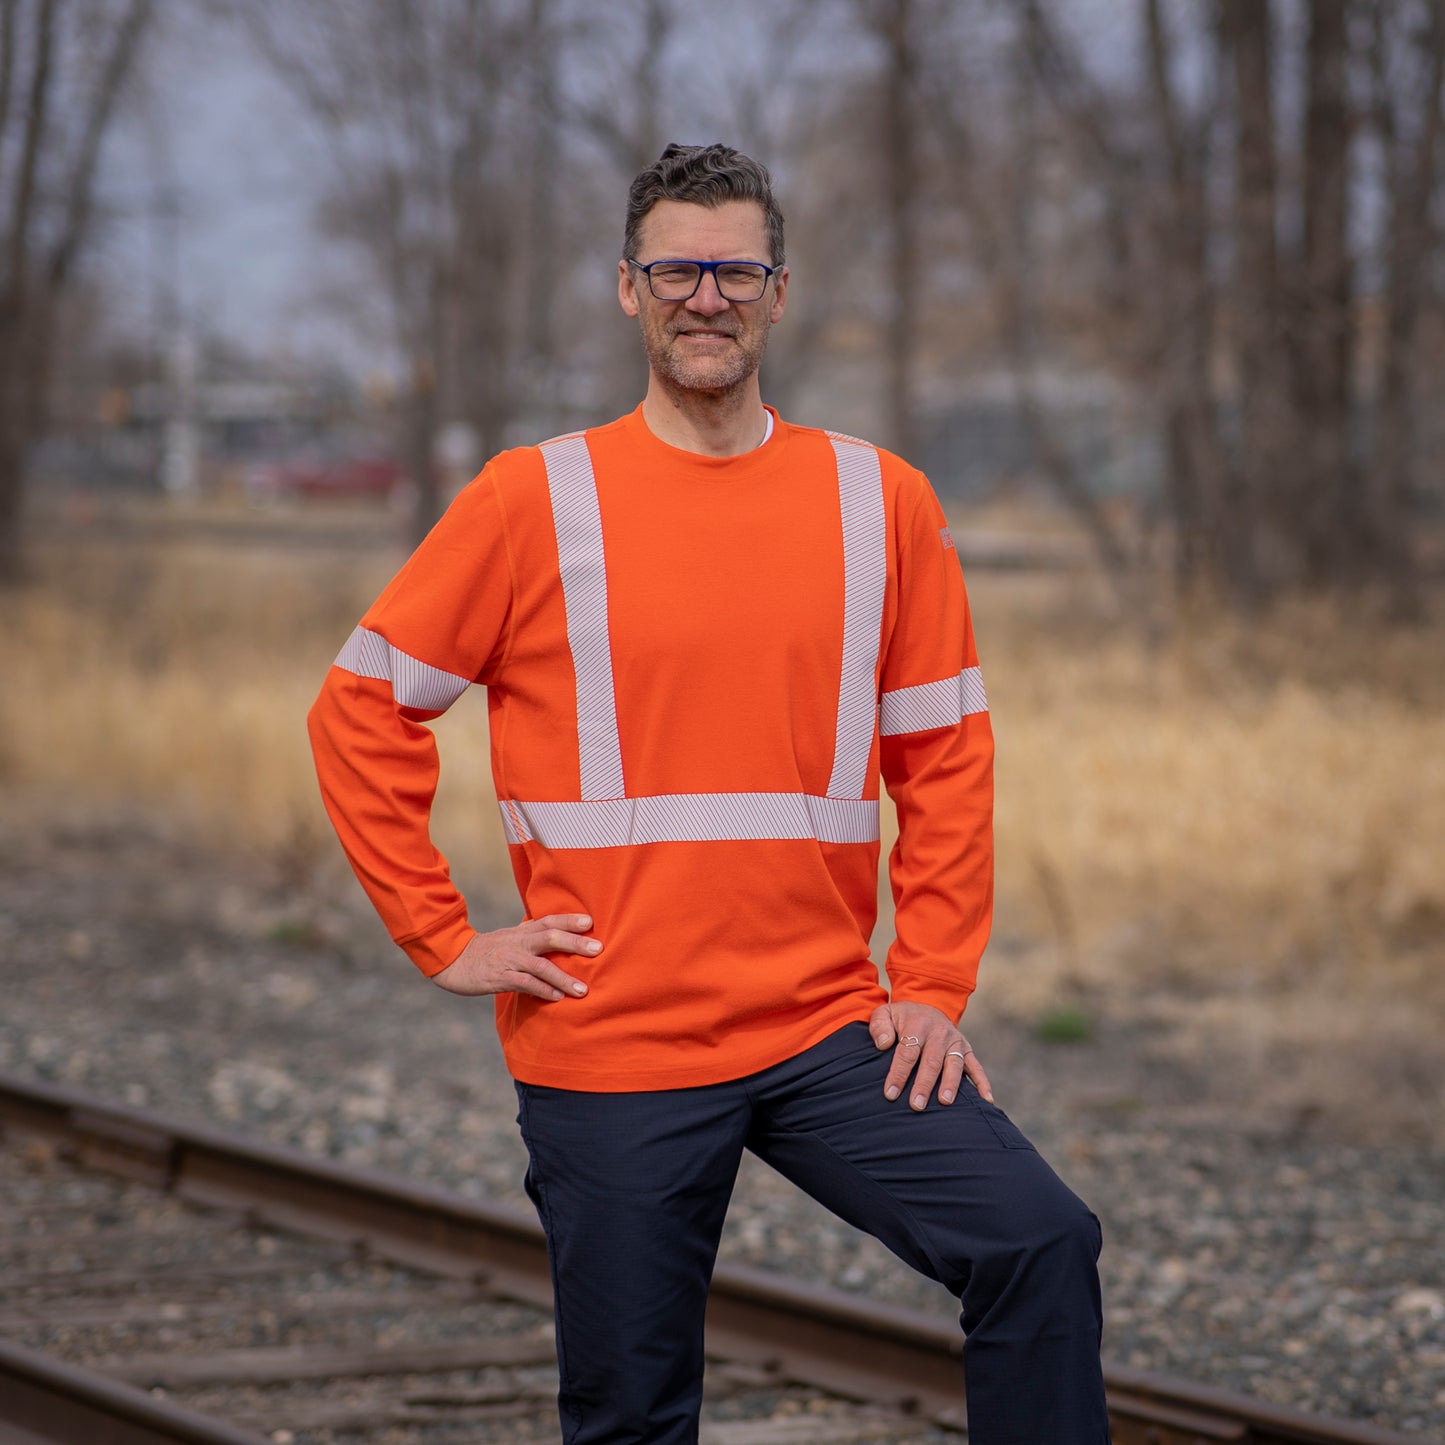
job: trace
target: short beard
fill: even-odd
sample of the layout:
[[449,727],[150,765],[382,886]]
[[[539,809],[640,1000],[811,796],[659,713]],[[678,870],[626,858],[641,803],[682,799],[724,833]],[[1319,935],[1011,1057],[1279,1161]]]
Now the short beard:
[[653,372],[672,390],[707,394],[721,398],[734,391],[756,373],[764,356],[770,328],[760,328],[751,338],[746,333],[733,337],[737,344],[726,365],[720,366],[716,359],[709,363],[703,358],[693,361],[681,355],[673,345],[676,334],[670,331],[660,335],[644,324],[642,330],[644,349]]

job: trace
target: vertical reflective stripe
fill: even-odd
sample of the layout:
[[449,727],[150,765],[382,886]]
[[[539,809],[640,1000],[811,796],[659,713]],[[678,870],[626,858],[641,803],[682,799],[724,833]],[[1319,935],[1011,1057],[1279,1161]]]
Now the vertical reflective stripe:
[[827,796],[834,798],[861,798],[865,792],[870,754],[878,718],[877,667],[887,572],[886,527],[879,456],[875,448],[838,437],[831,438],[836,457],[843,532],[844,604],[843,646],[834,761]]
[[541,448],[546,467],[558,548],[569,641],[575,673],[582,800],[587,801],[624,796],[624,784],[608,626],[607,583],[599,505],[594,474],[584,435],[576,434],[544,443]]

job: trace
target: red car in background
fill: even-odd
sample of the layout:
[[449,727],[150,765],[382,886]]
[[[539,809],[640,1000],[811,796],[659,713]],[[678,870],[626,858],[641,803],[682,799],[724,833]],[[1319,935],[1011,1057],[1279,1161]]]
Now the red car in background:
[[327,446],[308,448],[283,459],[255,464],[247,470],[246,485],[249,497],[258,504],[292,498],[332,500],[371,500],[397,504],[404,502],[410,489],[410,480],[403,468],[387,454]]

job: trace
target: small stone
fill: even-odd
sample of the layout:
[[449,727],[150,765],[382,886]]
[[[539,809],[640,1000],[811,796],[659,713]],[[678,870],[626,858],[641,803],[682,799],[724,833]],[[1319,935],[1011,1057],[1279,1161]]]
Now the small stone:
[[1404,1291],[1395,1297],[1391,1306],[1393,1312],[1399,1314],[1427,1314],[1433,1319],[1445,1319],[1445,1295],[1439,1291],[1422,1287],[1416,1287]]

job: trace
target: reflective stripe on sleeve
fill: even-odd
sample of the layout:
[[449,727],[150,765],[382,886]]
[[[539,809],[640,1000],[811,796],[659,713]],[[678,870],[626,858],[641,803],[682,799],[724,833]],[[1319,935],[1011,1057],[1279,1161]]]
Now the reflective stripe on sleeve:
[[878,706],[877,669],[887,572],[886,529],[880,460],[875,448],[841,437],[830,437],[836,458],[843,534],[844,590],[843,644],[834,759],[828,790],[830,798],[861,798],[865,792]]
[[394,701],[400,706],[421,711],[444,712],[471,686],[471,680],[424,663],[393,646],[378,633],[358,625],[335,659],[335,666],[359,676],[390,682]]
[[547,472],[557,543],[569,641],[575,674],[581,792],[584,800],[618,798],[625,792],[619,739],[607,609],[607,581],[600,512],[595,477],[584,433],[561,437],[540,446]]
[[989,711],[980,668],[975,666],[965,669],[955,677],[883,693],[880,704],[880,734],[889,736],[955,726],[966,716]]
[[879,839],[879,803],[875,800],[830,798],[800,793],[727,793],[652,796],[583,802],[524,802],[504,799],[499,804],[508,843],[534,842],[548,849],[608,848],[652,843],[813,839],[830,843],[869,843]]

